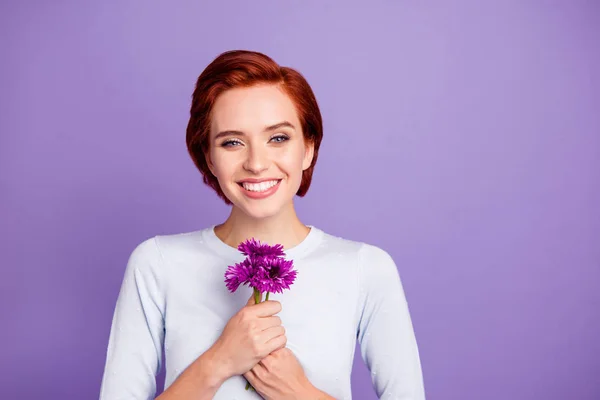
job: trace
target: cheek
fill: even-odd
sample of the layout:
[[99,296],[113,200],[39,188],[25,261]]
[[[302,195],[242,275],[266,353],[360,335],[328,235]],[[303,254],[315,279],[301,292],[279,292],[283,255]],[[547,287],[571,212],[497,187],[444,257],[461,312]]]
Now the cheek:
[[286,170],[290,175],[302,175],[302,168],[304,153],[303,149],[298,147],[293,147],[289,146],[284,153],[283,151],[280,158],[280,164],[284,166]]
[[212,154],[212,168],[217,179],[222,180],[226,180],[233,173],[234,167],[236,163],[235,160],[223,153],[217,151]]

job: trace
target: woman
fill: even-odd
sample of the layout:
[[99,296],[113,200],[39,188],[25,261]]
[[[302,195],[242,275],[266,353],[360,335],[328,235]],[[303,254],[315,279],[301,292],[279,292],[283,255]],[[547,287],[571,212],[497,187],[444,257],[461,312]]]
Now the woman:
[[[218,56],[201,74],[194,93],[187,133],[188,150],[204,180],[232,209],[225,223],[189,233],[157,236],[140,243],[130,256],[114,313],[100,398],[152,399],[156,391],[155,376],[160,370],[164,345],[166,368],[165,392],[158,399],[341,399],[351,399],[351,375],[356,339],[361,345],[361,354],[371,372],[374,388],[380,398],[422,400],[424,396],[420,359],[407,304],[396,266],[387,252],[375,246],[332,236],[314,226],[302,224],[295,212],[293,196],[304,196],[309,188],[322,137],[322,119],[311,87],[296,70],[280,66],[263,54],[246,51],[231,51]],[[245,258],[237,249],[239,243],[252,237],[269,244],[282,244],[287,258],[293,260],[298,275],[290,290],[255,305],[251,289],[244,287],[232,294],[224,283],[225,268]],[[244,389],[248,380],[256,391]]]

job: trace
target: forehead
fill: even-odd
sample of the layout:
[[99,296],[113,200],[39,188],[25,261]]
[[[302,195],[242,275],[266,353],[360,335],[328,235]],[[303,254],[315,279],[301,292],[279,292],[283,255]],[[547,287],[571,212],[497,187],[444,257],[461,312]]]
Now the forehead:
[[266,127],[285,121],[289,121],[298,128],[299,122],[294,104],[287,94],[274,85],[262,85],[245,88],[238,88],[227,90],[218,97],[213,107],[211,122],[211,132],[226,130],[261,131]]

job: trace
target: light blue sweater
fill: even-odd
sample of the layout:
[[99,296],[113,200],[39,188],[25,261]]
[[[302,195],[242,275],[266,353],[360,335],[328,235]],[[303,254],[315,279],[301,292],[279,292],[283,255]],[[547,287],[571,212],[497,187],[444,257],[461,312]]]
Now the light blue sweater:
[[[425,400],[420,358],[407,303],[396,265],[387,252],[375,246],[332,236],[311,225],[310,233],[300,244],[285,251],[287,259],[293,259],[298,273],[295,283],[282,294],[271,294],[270,299],[281,301],[282,309],[279,315],[286,330],[287,347],[295,353],[312,385],[338,399],[351,399],[351,376],[356,340],[360,342],[361,354],[369,369],[377,395],[382,399]],[[129,258],[113,317],[100,396],[100,400],[133,399],[154,399],[156,391],[155,376],[165,361],[166,371],[165,387],[170,386],[185,369],[211,346],[220,335],[227,321],[245,305],[253,290],[242,285],[234,294],[228,291],[223,280],[226,267],[245,258],[239,251],[219,240],[212,226],[199,231],[154,237],[139,244]],[[226,380],[213,398],[217,400],[261,399],[257,393],[245,390],[246,381],[242,375]],[[162,359],[163,345],[167,359]]]

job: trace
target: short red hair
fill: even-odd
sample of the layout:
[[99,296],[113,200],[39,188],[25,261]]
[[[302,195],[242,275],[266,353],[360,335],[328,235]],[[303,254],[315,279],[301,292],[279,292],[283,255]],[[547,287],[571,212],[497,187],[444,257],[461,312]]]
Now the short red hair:
[[279,86],[290,98],[295,106],[305,140],[313,144],[314,154],[310,167],[303,171],[302,182],[296,195],[303,197],[309,189],[323,133],[322,118],[314,93],[305,78],[294,69],[280,66],[269,57],[259,52],[240,50],[224,52],[208,65],[198,78],[192,97],[192,102],[186,134],[186,142],[189,153],[194,163],[202,174],[204,183],[213,188],[216,192],[228,205],[232,204],[222,191],[216,178],[209,169],[206,157],[210,144],[209,139],[212,109],[218,96],[229,89],[249,87],[262,84],[271,84]]

